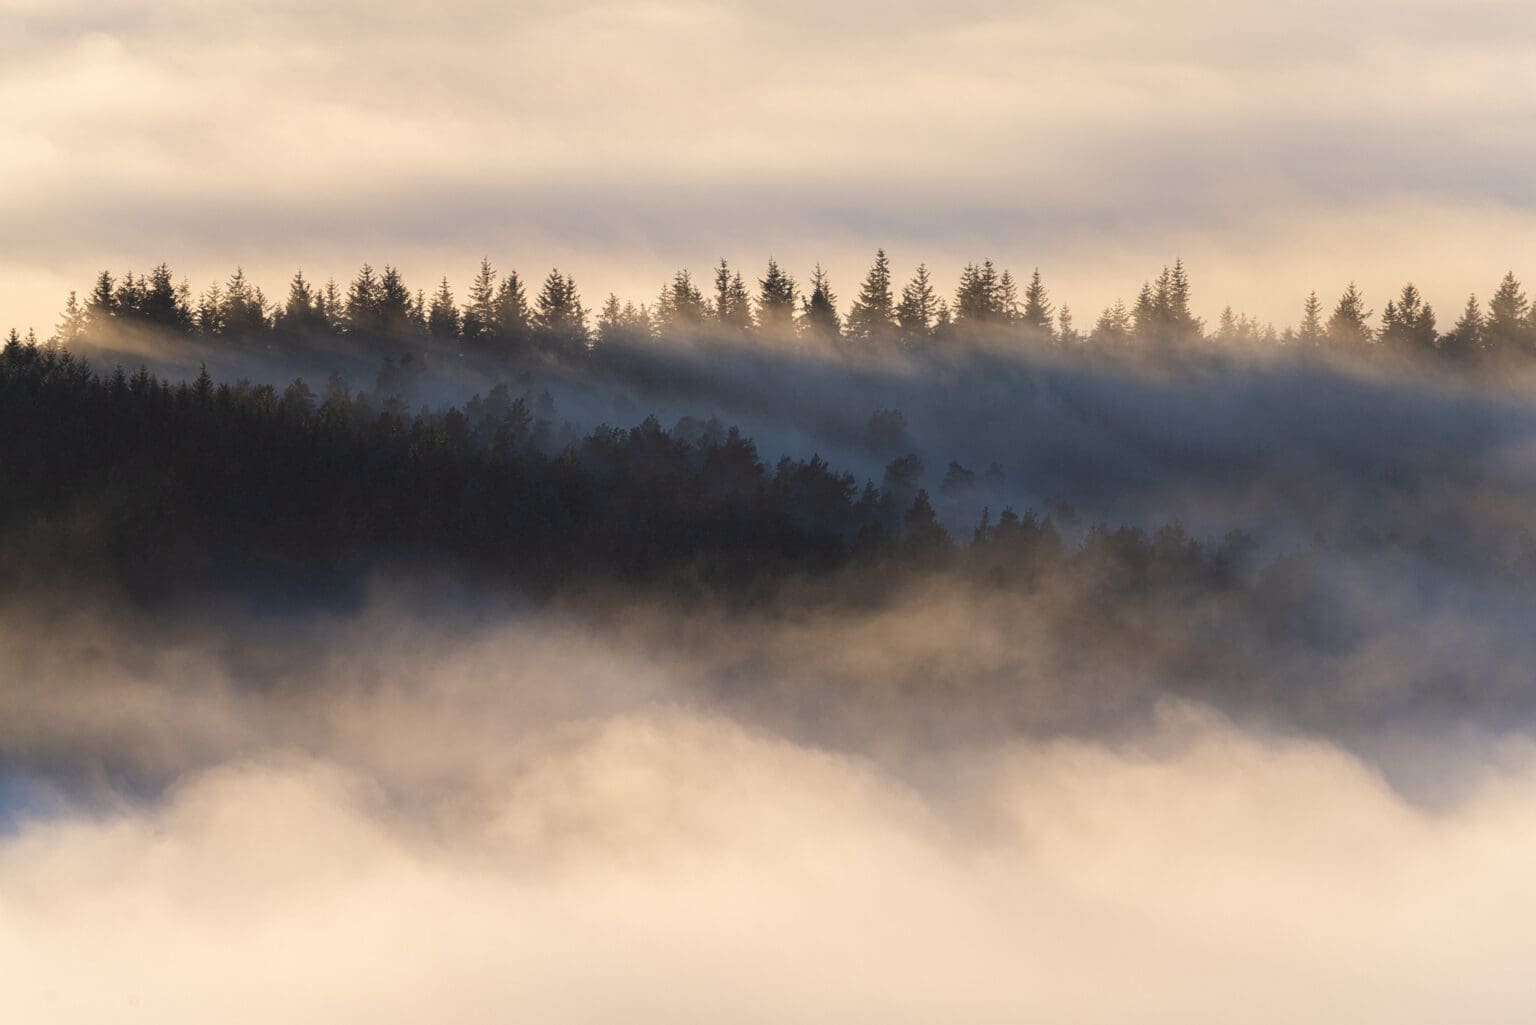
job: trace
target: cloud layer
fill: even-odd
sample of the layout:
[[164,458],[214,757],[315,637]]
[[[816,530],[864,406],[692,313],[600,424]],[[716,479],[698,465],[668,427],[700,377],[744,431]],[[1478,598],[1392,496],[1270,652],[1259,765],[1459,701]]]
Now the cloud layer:
[[1524,256],[1536,234],[1531,187],[1514,169],[1530,165],[1530,7],[1516,3],[1302,3],[1261,10],[1183,0],[1153,10],[1127,3],[1009,5],[978,0],[937,10],[916,4],[615,4],[343,4],[39,3],[16,1],[0,53],[0,122],[11,145],[0,183],[9,238],[0,302],[11,320],[50,325],[63,294],[104,265],[142,268],[165,258],[200,285],[242,263],[274,289],[295,266],[345,277],[363,260],[396,262],[421,286],[445,271],[462,284],[483,251],[536,274],[558,261],[591,291],[647,297],[674,266],[705,267],[724,254],[754,267],[772,253],[803,274],[819,258],[848,295],[875,244],[891,248],[901,271],[925,259],[951,274],[964,260],[991,255],[1020,269],[1038,265],[1084,318],[1180,253],[1195,267],[1207,317],[1228,300],[1263,317],[1289,321],[1308,287],[1332,293],[1353,277],[1377,295],[1414,277],[1447,314]]

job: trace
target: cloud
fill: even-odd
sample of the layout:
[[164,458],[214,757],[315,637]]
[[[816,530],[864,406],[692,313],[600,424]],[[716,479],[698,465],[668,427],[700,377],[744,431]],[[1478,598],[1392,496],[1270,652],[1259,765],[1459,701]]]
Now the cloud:
[[[482,251],[535,271],[559,262],[593,290],[647,297],[671,268],[711,264],[722,252],[754,265],[773,252],[802,270],[820,258],[849,289],[875,244],[949,269],[981,254],[1047,270],[1084,317],[1179,253],[1199,261],[1213,317],[1227,297],[1263,317],[1289,320],[1309,286],[1329,292],[1356,276],[1385,287],[1432,276],[1431,299],[1456,305],[1473,286],[1485,290],[1530,247],[1531,195],[1510,169],[1530,163],[1523,81],[1532,18],[1525,5],[1487,2],[1466,18],[1442,3],[1313,5],[1239,12],[1184,0],[1154,11],[1124,3],[959,6],[790,4],[769,12],[750,4],[346,4],[326,6],[142,3],[21,6],[0,76],[0,115],[13,149],[0,185],[20,248],[8,261],[0,301],[13,320],[48,325],[65,287],[82,287],[99,265],[142,268],[166,258],[200,285],[241,262],[273,284],[299,263],[344,277],[362,260],[398,262],[421,284],[446,272],[464,281]],[[1398,217],[1421,246],[1355,245]]]
[[1324,744],[1259,741],[1198,710],[1173,708],[1144,747],[1072,742],[1003,745],[961,759],[971,814],[959,817],[863,762],[759,735],[713,716],[661,711],[603,719],[492,786],[486,813],[447,832],[423,832],[394,809],[367,777],[325,761],[275,753],[194,773],[158,807],[106,817],[36,823],[0,846],[0,950],[14,970],[0,1004],[9,1020],[149,1022],[322,1022],[359,1014],[380,1022],[503,1021],[511,1015],[582,1023],[743,1016],[764,1022],[1066,1019],[1070,1021],[1226,1022],[1237,1009],[1253,1023],[1345,1016],[1357,1021],[1521,1020],[1533,1010],[1524,977],[1524,927],[1536,900],[1528,875],[1535,776],[1527,764],[1447,814],[1405,806],[1368,768]]

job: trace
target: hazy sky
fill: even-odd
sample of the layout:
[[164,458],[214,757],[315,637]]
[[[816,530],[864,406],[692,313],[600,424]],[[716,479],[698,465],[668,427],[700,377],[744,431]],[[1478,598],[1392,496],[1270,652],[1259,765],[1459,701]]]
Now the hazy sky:
[[722,255],[757,273],[771,252],[803,279],[819,258],[846,303],[875,245],[885,245],[903,278],[919,259],[934,265],[947,289],[964,260],[990,256],[1020,272],[1037,265],[1082,322],[1179,254],[1192,267],[1198,312],[1213,319],[1222,303],[1288,322],[1309,287],[1331,297],[1356,277],[1376,310],[1403,280],[1416,279],[1449,320],[1471,289],[1485,294],[1510,266],[1536,277],[1536,187],[1532,186],[1536,5],[1498,0],[1304,0],[1264,6],[1205,0],[918,4],[907,0],[779,3],[399,2],[0,0],[0,324],[51,326],[67,289],[85,288],[96,269],[144,269],[164,258],[199,289],[240,263],[274,294],[296,266],[345,280],[362,261],[398,264],[416,287],[446,272],[461,291],[481,254],[537,277],[555,263],[574,273],[591,306],[608,290],[647,299],[678,265],[703,273]]

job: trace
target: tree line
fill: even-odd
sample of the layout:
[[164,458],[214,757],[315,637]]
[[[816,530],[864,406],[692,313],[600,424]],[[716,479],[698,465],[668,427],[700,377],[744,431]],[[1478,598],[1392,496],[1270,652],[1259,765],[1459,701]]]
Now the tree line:
[[102,343],[122,331],[148,331],[201,339],[300,345],[342,341],[359,348],[432,352],[496,359],[535,353],[573,359],[589,358],[606,346],[680,337],[763,338],[821,343],[851,352],[916,351],[982,339],[1069,351],[1150,352],[1206,344],[1235,348],[1288,347],[1352,357],[1385,355],[1464,366],[1498,366],[1536,356],[1536,311],[1512,271],[1498,283],[1485,306],[1474,294],[1448,329],[1412,282],[1387,302],[1378,319],[1352,282],[1330,307],[1314,291],[1302,302],[1299,325],[1279,330],[1227,308],[1210,328],[1192,313],[1190,276],[1180,260],[1143,284],[1133,304],[1116,301],[1081,331],[1069,307],[1055,305],[1037,269],[1022,283],[989,260],[964,266],[952,295],[944,296],[924,264],[899,288],[882,249],[844,313],[828,275],[818,266],[803,284],[772,260],[752,283],[723,259],[706,285],[680,269],[648,304],[608,296],[594,313],[587,308],[571,275],[552,269],[533,294],[516,270],[500,274],[484,259],[462,302],[444,277],[431,294],[409,288],[396,268],[364,266],[344,289],[333,280],[319,286],[298,271],[281,301],[270,300],[241,270],[197,296],[163,264],[143,275],[101,273],[82,301],[72,292],[50,341],[72,347]]

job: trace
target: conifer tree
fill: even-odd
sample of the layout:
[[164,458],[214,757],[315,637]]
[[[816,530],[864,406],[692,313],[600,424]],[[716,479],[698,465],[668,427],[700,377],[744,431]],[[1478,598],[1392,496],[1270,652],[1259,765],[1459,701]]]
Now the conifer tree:
[[818,262],[811,278],[812,291],[804,301],[802,330],[805,337],[822,342],[833,341],[841,337],[841,323],[836,307],[836,296],[832,293],[827,276]]
[[361,268],[358,275],[349,287],[345,305],[346,328],[349,334],[359,334],[377,329],[380,320],[381,292],[379,280],[371,265],[365,263]]
[[1462,315],[1441,342],[1441,353],[1448,359],[1461,364],[1471,364],[1481,356],[1484,346],[1485,321],[1477,298],[1474,294],[1469,296]]
[[764,278],[759,279],[758,318],[759,330],[771,336],[786,337],[793,331],[796,299],[796,286],[793,279],[782,271],[776,261],[770,258]]
[[516,270],[510,270],[497,286],[492,303],[492,332],[502,348],[515,352],[525,348],[531,341],[533,329],[533,311],[528,300],[525,287]]
[[1296,336],[1297,343],[1305,347],[1314,348],[1322,344],[1326,332],[1322,319],[1322,304],[1315,290],[1310,292],[1304,304],[1302,321]]
[[1490,300],[1484,331],[1485,348],[1491,355],[1500,356],[1522,354],[1530,348],[1528,340],[1528,300],[1512,271],[1505,275]]
[[85,334],[88,320],[85,308],[78,302],[76,292],[71,289],[53,338],[61,345],[68,347],[77,345]]
[[586,311],[580,300],[574,279],[553,268],[545,280],[536,301],[534,326],[537,337],[546,346],[558,352],[573,355],[586,349],[589,338],[586,320]]
[[461,322],[458,307],[449,285],[448,279],[445,275],[441,280],[440,285],[431,302],[426,319],[428,335],[436,341],[444,343],[457,341]]
[[103,325],[116,315],[115,284],[112,276],[109,271],[103,269],[98,276],[88,296],[86,304],[86,320],[91,326]]
[[483,345],[489,342],[495,331],[495,320],[496,275],[488,257],[483,257],[479,270],[469,290],[462,318],[462,334],[466,343],[472,345]]
[[1363,297],[1354,282],[1351,282],[1339,300],[1327,324],[1326,333],[1328,341],[1334,348],[1345,351],[1364,351],[1371,344],[1372,333],[1367,323],[1372,311],[1365,309]]
[[1052,337],[1052,307],[1048,299],[1048,294],[1043,284],[1040,272],[1036,267],[1024,294],[1024,306],[1021,317],[1023,326],[1039,339],[1049,341]]
[[897,317],[893,296],[889,261],[883,249],[878,249],[875,260],[864,280],[858,296],[851,305],[847,323],[847,334],[850,339],[872,345],[884,345],[895,334]]
[[1380,335],[1382,344],[1403,355],[1421,357],[1433,354],[1439,338],[1434,313],[1431,307],[1423,302],[1420,293],[1412,283],[1407,283],[1397,299],[1389,302],[1383,312],[1383,324]]
[[941,304],[925,264],[919,264],[912,279],[903,287],[901,299],[896,309],[897,326],[901,343],[910,348],[925,344],[931,337]]

